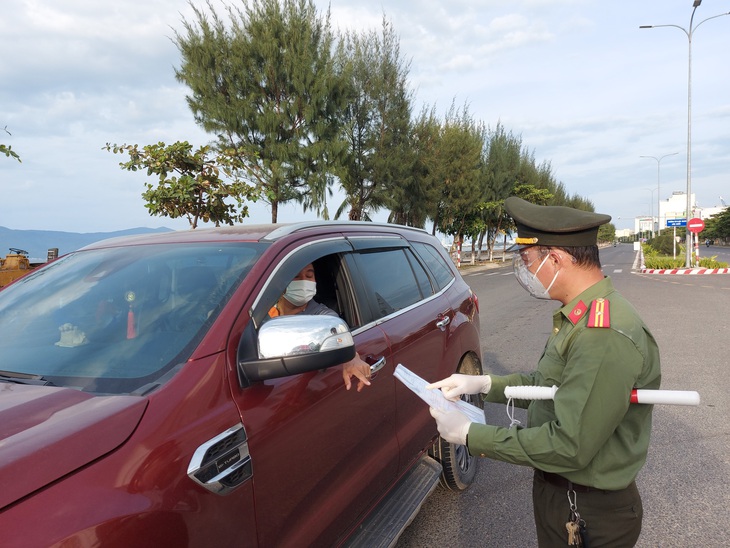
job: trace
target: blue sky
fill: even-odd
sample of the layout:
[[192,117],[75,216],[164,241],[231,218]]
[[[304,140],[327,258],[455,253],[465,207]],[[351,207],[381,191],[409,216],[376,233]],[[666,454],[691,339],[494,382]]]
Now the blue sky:
[[[693,0],[612,1],[588,0],[512,0],[398,1],[318,0],[314,3],[323,11],[330,5],[333,27],[345,30],[379,29],[383,14],[393,22],[404,58],[410,60],[410,77],[418,111],[422,105],[434,106],[442,115],[453,102],[468,105],[473,116],[493,128],[498,122],[520,137],[539,163],[547,160],[567,190],[592,200],[598,211],[612,215],[617,228],[632,228],[634,217],[656,211],[657,162],[639,157],[679,153],[662,160],[660,199],[687,188],[688,38],[677,28],[638,29],[640,25],[670,24],[688,28]],[[179,65],[179,53],[169,37],[191,10],[183,0],[125,0],[119,3],[90,0],[4,0],[0,22],[0,124],[13,134],[0,134],[0,142],[11,145],[24,162],[0,158],[1,225],[10,228],[87,232],[110,231],[141,226],[186,229],[187,221],[149,216],[141,198],[145,174],[123,172],[117,165],[123,157],[101,150],[105,143],[145,143],[187,140],[197,146],[212,139],[196,126],[185,102],[186,89],[175,81],[173,69]],[[730,45],[730,15],[705,22],[692,36],[692,190],[700,207],[720,206],[719,196],[730,201],[730,77],[725,53]],[[704,0],[696,12],[695,23],[730,10],[730,0]],[[280,223],[312,218],[295,205],[280,210]],[[253,205],[251,222],[270,222],[270,212],[265,204]]]

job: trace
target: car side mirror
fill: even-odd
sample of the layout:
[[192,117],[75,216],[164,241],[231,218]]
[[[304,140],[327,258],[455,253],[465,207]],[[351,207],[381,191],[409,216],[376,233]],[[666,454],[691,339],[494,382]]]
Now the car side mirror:
[[279,317],[268,320],[260,327],[257,338],[258,350],[258,359],[239,361],[238,365],[242,378],[249,383],[294,375],[327,368],[350,361],[356,355],[354,341],[347,325],[342,319],[333,316],[321,315],[296,315]]

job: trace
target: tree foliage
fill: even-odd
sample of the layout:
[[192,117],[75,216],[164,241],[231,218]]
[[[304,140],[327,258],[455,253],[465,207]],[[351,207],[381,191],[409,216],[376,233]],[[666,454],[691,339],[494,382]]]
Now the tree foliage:
[[398,184],[391,187],[391,198],[389,222],[422,228],[433,213],[434,209],[433,205],[439,200],[440,190],[437,180],[430,176],[429,167],[432,158],[438,145],[441,126],[434,109],[423,108],[417,118],[411,125],[409,131],[409,145],[408,156],[402,159],[403,164],[409,166],[409,173]]
[[533,203],[547,205],[554,197],[552,190],[555,186],[548,163],[540,166],[535,165],[534,154],[523,148],[522,138],[506,130],[499,122],[496,127],[487,132],[485,145],[484,172],[481,182],[484,200],[476,205],[476,211],[472,216],[472,228],[470,232],[480,258],[485,238],[490,259],[498,237],[510,234],[515,230],[512,220],[504,209],[504,200],[510,196],[517,196]]
[[458,110],[453,103],[441,124],[431,154],[423,159],[427,172],[428,185],[438,190],[430,214],[433,223],[433,234],[437,229],[443,233],[456,236],[460,240],[466,227],[467,215],[482,198],[479,182],[483,167],[482,151],[484,143],[484,126],[479,122],[475,121],[466,106]]
[[209,0],[203,10],[191,4],[194,14],[173,37],[182,57],[174,75],[189,88],[187,100],[195,121],[215,138],[212,145],[193,151],[188,143],[150,145],[140,150],[136,145],[115,146],[115,152],[129,152],[131,161],[120,165],[129,170],[145,168],[159,179],[157,186],[148,184],[144,196],[153,215],[187,216],[194,227],[200,220],[229,224],[248,215],[243,201],[260,199],[270,204],[272,221],[277,223],[279,204],[295,201],[329,219],[328,200],[336,183],[345,195],[334,216],[346,215],[350,220],[370,220],[376,211],[388,209],[388,221],[423,228],[430,219],[433,230],[452,235],[459,241],[469,237],[480,251],[485,238],[490,254],[497,238],[514,232],[514,227],[502,204],[512,194],[538,204],[567,206],[593,211],[593,203],[575,194],[570,196],[562,183],[554,179],[550,162],[536,163],[535,154],[523,146],[522,137],[511,133],[500,123],[492,130],[473,118],[468,108],[452,105],[442,118],[427,104],[415,118],[412,113],[414,98],[408,87],[410,64],[402,59],[398,35],[384,14],[380,30],[335,35],[330,28],[329,10],[320,16],[311,0],[238,0],[238,7],[228,5],[218,13]]
[[669,230],[665,230],[647,242],[646,246],[656,251],[660,255],[668,256],[673,255],[676,245],[673,234],[673,231]]
[[407,186],[412,164],[409,138],[412,94],[408,91],[407,82],[409,65],[401,58],[399,40],[390,22],[383,16],[381,35],[373,31],[346,34],[340,51],[348,98],[345,110],[343,134],[347,145],[347,154],[339,172],[340,184],[346,196],[334,217],[338,218],[349,207],[349,220],[370,220],[370,213],[393,203],[392,197],[399,185]]
[[614,223],[607,223],[600,226],[599,225],[597,239],[598,243],[605,242],[613,242],[616,238],[616,231]]
[[702,233],[703,238],[714,240],[726,240],[730,238],[730,208],[725,208],[723,211],[710,217],[710,218],[706,220],[705,228]]
[[[13,151],[11,146],[0,143],[0,154],[5,154],[6,157],[11,157],[22,163],[20,158],[18,154],[14,151]],[[9,135],[11,135],[6,126],[2,129]]]
[[0,154],[4,154],[7,156],[5,157],[10,157],[14,158],[20,162],[21,162],[19,155],[14,151],[13,151],[11,146],[0,143]]
[[[142,194],[150,214],[173,218],[186,217],[194,230],[200,221],[232,225],[248,216],[248,207],[243,201],[256,201],[255,189],[237,178],[243,168],[240,164],[240,150],[224,150],[210,158],[211,151],[209,146],[201,146],[195,152],[189,142],[177,142],[168,146],[161,142],[157,144],[144,146],[140,151],[138,145],[112,145],[107,143],[104,149],[116,153],[129,154],[129,161],[119,163],[123,169],[130,171],[146,170],[148,176],[158,176],[157,184],[146,183],[147,190]],[[221,177],[221,173],[232,181],[227,182]],[[229,203],[232,198],[236,203]]]
[[177,79],[191,88],[187,100],[196,121],[207,131],[217,136],[219,149],[234,150],[241,154],[239,159],[262,198],[271,204],[272,222],[277,222],[278,205],[294,200],[320,211],[324,206],[329,176],[344,150],[339,134],[340,117],[345,96],[343,84],[336,72],[332,49],[333,35],[330,28],[329,12],[321,18],[311,0],[242,0],[242,8],[227,6],[228,25],[208,2],[210,17],[191,3],[195,16],[193,21],[183,20],[184,31],[175,34],[175,42],[182,56],[181,66],[176,72]]
[[509,232],[508,226],[511,221],[503,206],[505,199],[514,193],[514,188],[519,176],[522,159],[522,145],[521,138],[506,131],[502,124],[498,123],[494,130],[488,130],[486,138],[485,149],[484,169],[482,181],[482,192],[484,199],[477,206],[478,223],[474,228],[478,228],[478,233],[472,236],[480,253],[486,236],[488,253],[491,255],[497,236]]

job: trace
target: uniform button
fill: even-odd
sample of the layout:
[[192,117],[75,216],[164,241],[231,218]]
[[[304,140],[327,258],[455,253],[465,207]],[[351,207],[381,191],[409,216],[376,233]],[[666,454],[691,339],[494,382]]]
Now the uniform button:
[[559,332],[559,328],[557,327],[556,326],[553,330],[554,334],[557,334]]

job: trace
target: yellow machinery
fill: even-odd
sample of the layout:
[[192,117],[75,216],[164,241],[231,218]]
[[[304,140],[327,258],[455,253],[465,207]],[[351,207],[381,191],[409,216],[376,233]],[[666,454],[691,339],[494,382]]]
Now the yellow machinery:
[[4,259],[0,258],[0,288],[6,285],[14,280],[23,276],[31,270],[31,266],[28,257],[28,252],[20,249],[10,248],[9,252]]

